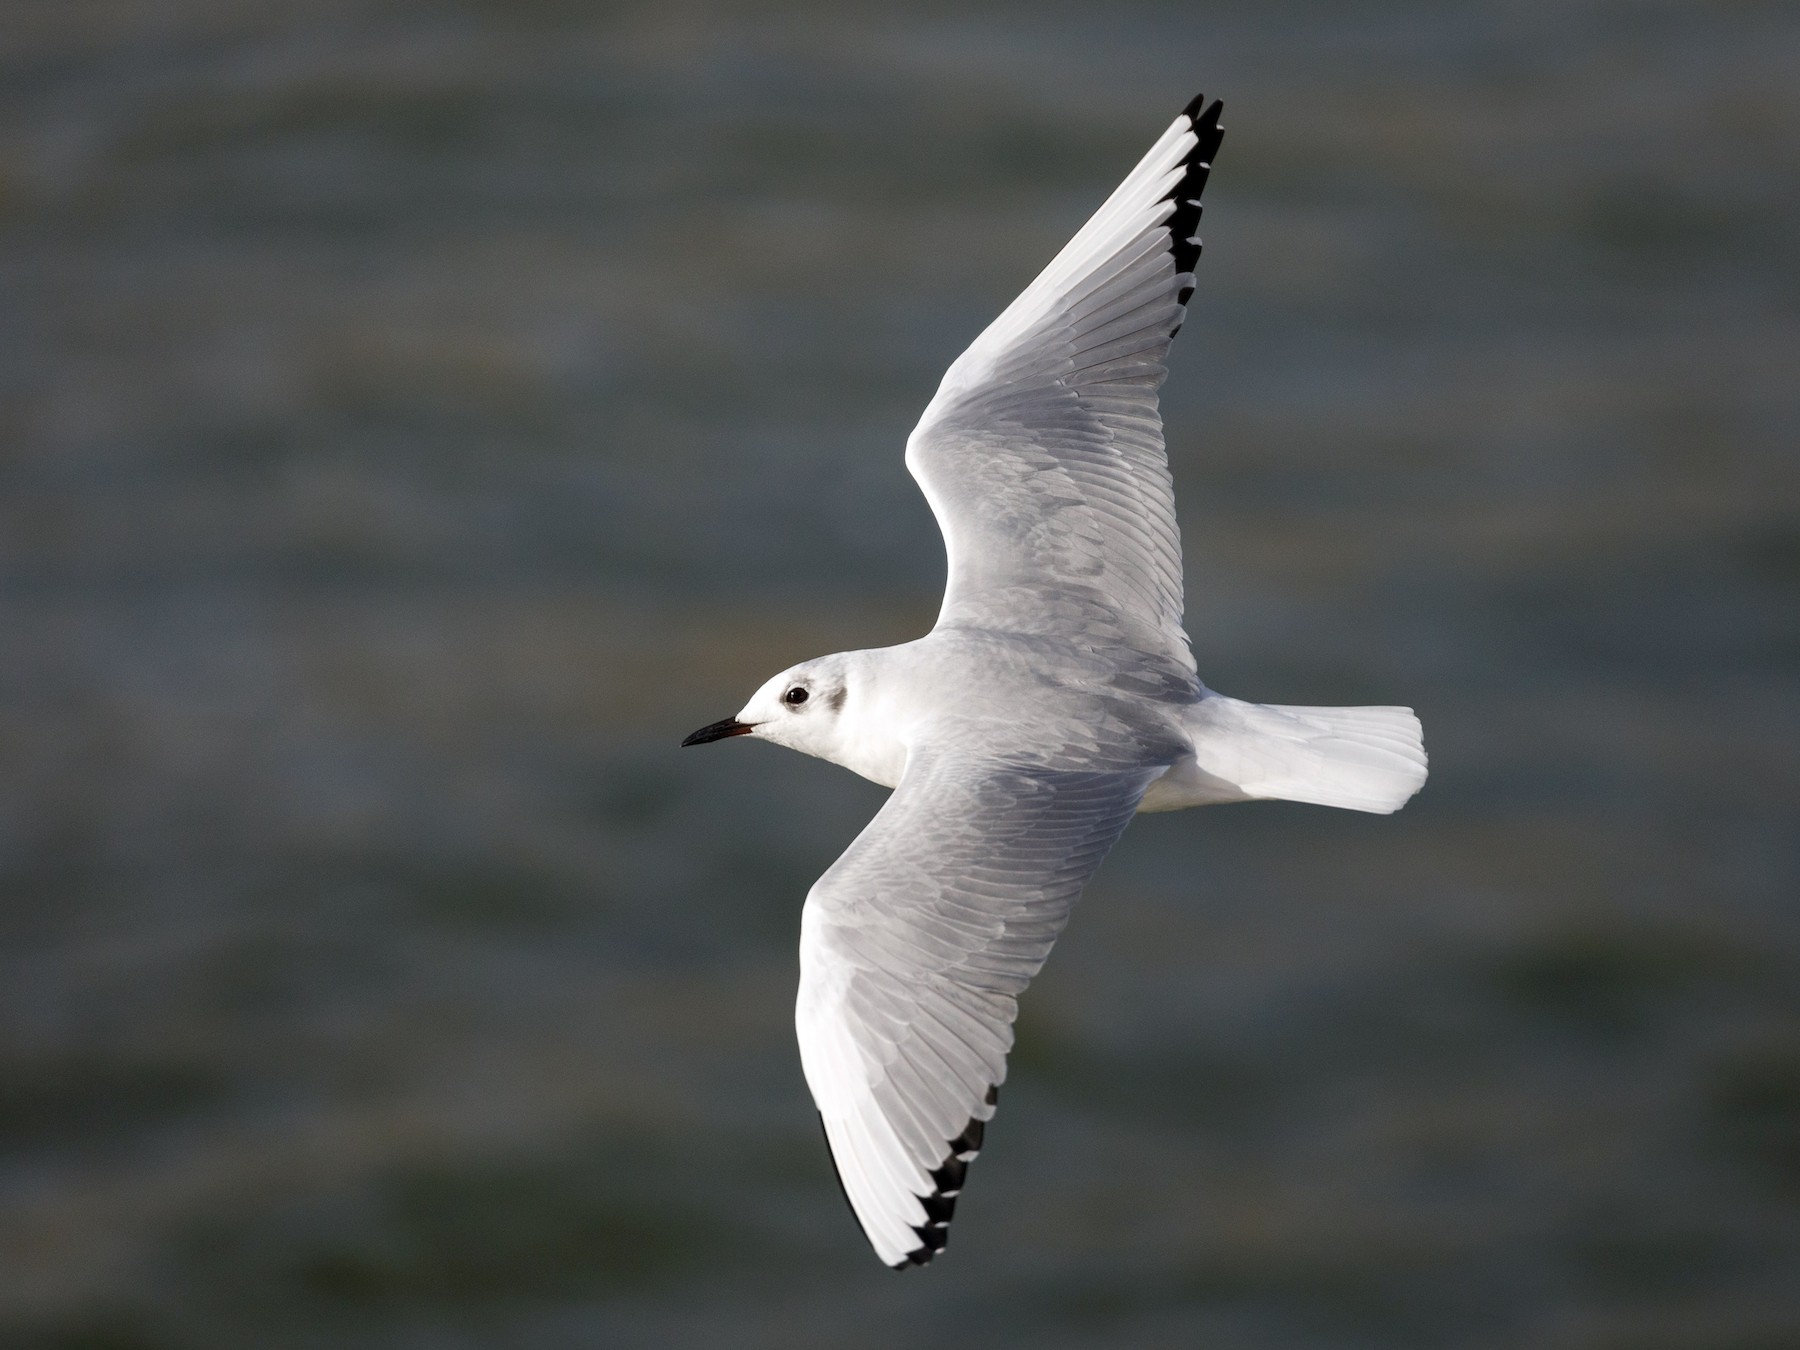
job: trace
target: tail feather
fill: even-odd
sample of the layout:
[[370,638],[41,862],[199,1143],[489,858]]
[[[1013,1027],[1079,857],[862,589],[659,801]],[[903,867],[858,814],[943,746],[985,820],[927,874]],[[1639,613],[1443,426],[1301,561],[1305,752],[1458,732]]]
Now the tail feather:
[[1420,722],[1410,708],[1373,706],[1343,708],[1264,705],[1213,695],[1196,705],[1189,719],[1198,781],[1210,784],[1207,800],[1272,799],[1298,801],[1378,813],[1394,812],[1421,788],[1428,773]]

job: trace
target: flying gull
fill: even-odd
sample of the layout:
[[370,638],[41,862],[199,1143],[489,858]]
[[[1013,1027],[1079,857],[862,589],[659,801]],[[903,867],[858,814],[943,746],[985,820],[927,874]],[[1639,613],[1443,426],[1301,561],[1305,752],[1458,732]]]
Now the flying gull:
[[934,629],[912,643],[810,659],[768,680],[738,714],[692,733],[684,746],[749,735],[823,758],[895,790],[874,819],[812,888],[802,909],[797,1027],[802,1063],[847,1200],[879,1258],[895,1268],[926,1264],[939,1250],[1004,1077],[1018,997],[1041,967],[1081,891],[1135,813],[1271,798],[1386,813],[1406,803],[1427,778],[1419,721],[1407,707],[1315,708],[1252,704],[1215,693],[1199,681],[1184,627],[1180,541],[1156,395],[1194,284],[1202,190],[1221,140],[1220,103],[1196,98],[1052,263],[952,365],[908,441],[905,459],[941,527],[949,562],[946,594]]

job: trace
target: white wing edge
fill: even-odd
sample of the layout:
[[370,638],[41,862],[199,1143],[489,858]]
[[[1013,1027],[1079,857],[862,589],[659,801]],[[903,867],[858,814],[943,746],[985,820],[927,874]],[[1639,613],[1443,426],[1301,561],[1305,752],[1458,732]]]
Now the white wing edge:
[[[1148,230],[1167,221],[1181,205],[1169,195],[1189,169],[1188,156],[1198,142],[1201,119],[1209,116],[1216,126],[1217,103],[1203,114],[1204,96],[1199,96],[1177,117],[1145,156],[1051,262],[949,367],[913,434],[931,423],[941,408],[962,392],[982,382],[998,356],[1047,317],[1063,308],[1084,278]],[[1191,271],[1179,274],[1187,277],[1191,285]]]
[[[945,1232],[968,1165],[980,1150],[985,1122],[994,1115],[998,1084],[1006,1076],[1003,1058],[985,1098],[956,1137],[945,1139],[943,1162],[929,1173],[909,1158],[907,1148],[876,1102],[872,1077],[855,1044],[842,1007],[848,971],[834,970],[820,960],[826,949],[819,931],[823,918],[810,907],[802,912],[801,964],[802,1000],[795,1010],[803,1072],[812,1093],[844,1196],[879,1259],[895,1270],[928,1263],[944,1245]],[[1001,1031],[1010,1050],[1011,1027]]]

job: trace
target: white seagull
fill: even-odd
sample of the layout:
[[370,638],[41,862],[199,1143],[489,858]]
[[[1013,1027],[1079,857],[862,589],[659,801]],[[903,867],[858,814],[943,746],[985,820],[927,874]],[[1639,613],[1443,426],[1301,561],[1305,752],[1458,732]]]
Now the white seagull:
[[1201,193],[1221,140],[1220,103],[1196,98],[1051,264],[951,366],[907,443],[906,460],[945,537],[949,580],[936,627],[915,642],[806,660],[765,683],[738,714],[692,733],[684,746],[747,735],[821,757],[895,790],[873,820],[809,892],[802,913],[796,1022],[802,1063],[847,1200],[879,1258],[894,1268],[925,1264],[938,1252],[1005,1075],[1018,997],[1041,967],[1083,888],[1136,812],[1272,798],[1388,814],[1418,792],[1427,774],[1419,721],[1407,707],[1310,708],[1247,703],[1215,693],[1199,681],[1183,623],[1182,556],[1156,394],[1194,283]]

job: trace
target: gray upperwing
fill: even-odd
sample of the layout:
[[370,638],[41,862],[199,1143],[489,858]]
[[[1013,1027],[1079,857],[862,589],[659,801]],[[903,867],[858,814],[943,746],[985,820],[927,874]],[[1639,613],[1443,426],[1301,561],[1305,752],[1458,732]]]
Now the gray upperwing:
[[1201,192],[1221,136],[1218,102],[1202,112],[1197,98],[1055,260],[951,367],[907,444],[907,463],[934,511],[945,539],[950,573],[939,625],[1092,637],[1095,646],[1134,650],[1193,682],[1194,667],[1183,625],[1181,546],[1157,400],[1170,342],[1182,323],[1193,282]]
[[1040,968],[1082,889],[1130,819],[1157,768],[1062,769],[918,751],[886,806],[809,893],[802,917],[801,974],[796,1020],[805,1075],[823,1121],[845,1194],[878,1255],[890,1265],[922,1264],[940,1249],[968,1159],[974,1155],[1004,1074],[1018,995]]

